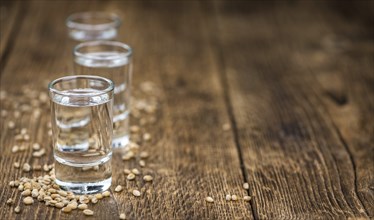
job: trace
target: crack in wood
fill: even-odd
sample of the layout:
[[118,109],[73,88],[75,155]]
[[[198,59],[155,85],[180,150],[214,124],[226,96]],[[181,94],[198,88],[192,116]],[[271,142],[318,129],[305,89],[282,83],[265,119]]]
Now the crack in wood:
[[360,194],[358,193],[357,182],[357,171],[355,161],[354,161],[352,153],[347,143],[342,135],[340,131],[332,119],[329,113],[328,114],[328,115],[330,118],[332,125],[335,130],[337,134],[339,139],[347,152],[349,156],[350,160],[352,164],[352,168],[354,172],[354,182],[355,194],[356,194],[361,206],[365,208],[363,210],[366,216],[370,216],[369,215],[367,211],[367,208],[363,202],[362,203],[362,198],[360,198]]
[[[331,116],[331,115],[326,106],[313,89],[311,90],[313,92],[320,104],[323,106],[333,128],[338,137],[339,140],[342,144],[347,153],[349,158],[352,165],[354,180],[354,191],[359,202],[362,207],[364,208],[363,211],[366,216],[370,216],[367,210],[368,210],[358,192],[357,181],[357,171],[355,162],[353,158],[353,155],[350,149],[348,144],[345,140],[339,129]],[[320,85],[320,84],[313,74],[311,74],[318,84]]]
[[[224,60],[222,48],[222,44],[219,39],[218,35],[212,35],[211,33],[210,37],[212,40],[213,47],[216,52],[216,58],[218,62],[219,73],[220,83],[222,87],[222,91],[227,110],[227,111],[231,126],[235,144],[240,162],[240,166],[243,177],[243,182],[248,182],[248,173],[247,173],[242,154],[241,146],[239,140],[238,129],[233,110],[232,102],[230,100],[230,92],[229,94],[230,89],[228,83],[226,68]],[[216,5],[212,6],[212,2],[208,2],[210,3],[209,7],[208,5],[200,4],[202,7],[209,8],[208,10],[213,10],[213,21],[209,21],[213,24],[212,25],[216,31],[216,33],[219,33],[219,25],[217,9]],[[252,198],[249,203],[251,212],[254,219],[256,220],[260,219],[255,208],[254,201]],[[252,185],[248,190],[246,190],[249,196],[254,197],[251,193],[252,189]]]

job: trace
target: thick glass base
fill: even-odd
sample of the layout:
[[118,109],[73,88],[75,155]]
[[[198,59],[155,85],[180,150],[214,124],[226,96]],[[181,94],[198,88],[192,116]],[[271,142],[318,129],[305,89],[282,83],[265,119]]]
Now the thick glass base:
[[126,147],[129,143],[130,142],[129,135],[125,135],[127,136],[118,137],[116,138],[115,136],[112,140],[112,147],[115,148],[122,148]]
[[56,182],[63,190],[75,192],[73,193],[77,194],[90,194],[99,193],[104,191],[110,188],[112,180],[111,176],[110,178],[98,182],[78,183],[64,182],[57,179],[55,180]]

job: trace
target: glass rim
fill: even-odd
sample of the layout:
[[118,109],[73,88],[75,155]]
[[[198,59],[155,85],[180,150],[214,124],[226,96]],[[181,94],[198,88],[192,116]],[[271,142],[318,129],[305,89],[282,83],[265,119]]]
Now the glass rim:
[[[73,54],[76,57],[80,57],[87,58],[93,60],[111,60],[113,59],[126,57],[127,58],[131,57],[133,52],[132,48],[127,44],[121,42],[115,41],[87,41],[89,42],[85,42],[81,43],[74,47]],[[112,46],[119,47],[128,51],[122,54],[118,54],[110,56],[105,56],[105,57],[82,53],[83,52],[79,52],[79,49],[86,47],[95,46]]]
[[[51,81],[48,85],[48,89],[50,93],[66,96],[77,97],[87,97],[98,96],[113,92],[114,90],[114,82],[111,80],[103,77],[91,75],[74,75],[70,76],[64,76]],[[101,90],[99,90],[96,92],[91,92],[82,94],[82,93],[71,92],[71,91],[67,92],[59,90],[53,87],[57,84],[61,82],[73,80],[74,79],[87,79],[104,81],[104,82],[108,83],[108,85],[105,89]]]
[[[105,12],[78,12],[80,13],[75,13],[70,15],[66,20],[66,26],[69,28],[73,28],[88,31],[96,31],[108,29],[108,28],[113,27],[118,28],[121,24],[122,23],[120,18],[117,14],[113,13]],[[75,20],[80,18],[107,18],[111,20],[112,21],[100,24],[91,24],[80,22],[75,21]]]

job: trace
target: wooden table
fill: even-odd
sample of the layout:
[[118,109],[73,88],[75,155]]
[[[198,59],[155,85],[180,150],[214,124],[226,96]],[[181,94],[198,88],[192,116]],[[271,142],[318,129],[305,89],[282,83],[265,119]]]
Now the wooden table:
[[[159,89],[156,123],[142,128],[151,134],[152,139],[140,147],[151,154],[143,171],[152,173],[154,180],[152,184],[141,181],[127,181],[122,169],[137,167],[137,161],[123,162],[118,154],[113,157],[113,184],[111,197],[91,206],[96,214],[89,219],[118,219],[121,212],[130,219],[365,219],[374,217],[374,90],[373,1],[206,1],[1,1],[0,15],[1,89],[2,93],[1,110],[8,111],[1,117],[0,198],[0,219],[86,219],[81,211],[66,213],[37,201],[31,206],[24,206],[19,191],[8,186],[9,181],[24,177],[44,175],[44,171],[33,171],[26,173],[13,167],[13,162],[47,165],[53,163],[51,140],[48,134],[49,106],[34,104],[42,110],[39,118],[32,115],[36,107],[28,108],[30,101],[24,95],[37,90],[36,100],[46,91],[46,82],[69,73],[71,44],[66,33],[65,18],[73,12],[96,10],[115,12],[123,18],[119,40],[130,44],[134,49],[134,75],[133,89],[136,94],[143,82],[151,80]],[[41,159],[32,157],[31,144],[38,142],[48,151]],[[21,128],[28,128],[30,140],[20,144],[15,139]],[[141,189],[142,196],[137,198],[127,192],[135,187]],[[239,201],[225,201],[225,194],[238,194]],[[25,151],[12,153],[12,147],[17,144],[27,147]],[[117,184],[125,185],[125,190],[118,194],[113,191]],[[16,204],[9,206],[5,204],[8,198],[15,198]],[[19,203],[22,210],[18,215],[13,210]],[[242,201],[245,194],[252,197],[250,202]],[[213,204],[205,201],[207,195],[214,198]],[[243,182],[249,182],[249,190],[242,189]],[[15,129],[8,128],[9,121],[15,122]]]

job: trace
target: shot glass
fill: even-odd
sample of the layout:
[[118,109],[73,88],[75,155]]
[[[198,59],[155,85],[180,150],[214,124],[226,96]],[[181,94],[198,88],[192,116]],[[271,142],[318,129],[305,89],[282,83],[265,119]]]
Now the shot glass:
[[80,194],[98,193],[109,188],[112,180],[112,170],[111,166],[112,150],[112,114],[114,85],[112,81],[102,77],[86,75],[84,76],[68,76],[57,79],[51,82],[48,87],[51,104],[51,114],[53,146],[53,150],[55,162],[55,167],[56,183],[63,189]]
[[113,139],[112,146],[115,148],[121,148],[126,146],[129,142],[129,125],[131,81],[132,75],[132,49],[127,45],[120,42],[108,41],[93,41],[91,42],[85,42],[76,46],[74,50],[74,73],[78,75],[95,74],[110,79],[115,83],[113,113]]
[[66,25],[68,29],[68,33],[70,38],[76,41],[83,42],[83,41],[104,40],[112,40],[116,39],[121,22],[120,18],[116,14],[103,12],[84,12],[80,13],[76,13],[69,16],[66,21]]

